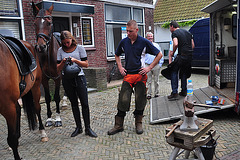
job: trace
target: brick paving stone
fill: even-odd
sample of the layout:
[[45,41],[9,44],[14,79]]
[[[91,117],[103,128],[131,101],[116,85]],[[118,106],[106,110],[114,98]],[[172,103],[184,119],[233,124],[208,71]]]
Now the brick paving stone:
[[[144,159],[151,160],[164,160],[168,159],[173,147],[166,142],[165,135],[165,128],[173,124],[174,122],[168,122],[151,125],[149,124],[150,118],[150,107],[148,102],[144,113],[143,124],[144,133],[141,135],[136,135],[135,130],[133,113],[134,109],[134,95],[132,98],[131,107],[125,118],[124,125],[124,131],[115,135],[108,136],[106,132],[114,126],[114,117],[117,111],[116,107],[119,92],[118,87],[114,87],[122,82],[119,81],[107,90],[99,92],[93,92],[89,93],[89,100],[91,115],[91,128],[98,134],[98,138],[91,138],[83,133],[73,138],[69,137],[75,128],[75,124],[70,105],[61,109],[61,117],[63,122],[63,126],[59,128],[53,127],[45,128],[49,138],[49,141],[44,143],[40,141],[40,136],[38,130],[34,131],[29,131],[24,113],[21,117],[21,136],[19,140],[19,152],[22,158],[29,160],[44,160],[48,159],[57,160],[70,160],[74,159],[79,160],[140,160]],[[213,119],[217,134],[220,135],[216,149],[216,156],[222,160],[240,160],[240,138],[239,140],[240,121],[239,117],[231,110],[226,110],[218,112],[206,114],[201,116],[203,118]],[[13,160],[13,152],[8,149],[7,138],[7,128],[5,120],[2,115],[0,118],[0,158],[6,160]],[[197,74],[193,73],[191,79],[193,80],[194,88],[203,87],[207,86],[207,74]],[[160,76],[160,91],[161,95],[165,95],[170,94],[170,81],[167,80]],[[47,118],[46,111],[46,104],[42,102],[42,118],[45,122]],[[53,116],[55,117],[55,103],[52,101]],[[189,158],[193,158],[193,153],[191,153]],[[179,159],[183,158],[183,155],[179,155]]]

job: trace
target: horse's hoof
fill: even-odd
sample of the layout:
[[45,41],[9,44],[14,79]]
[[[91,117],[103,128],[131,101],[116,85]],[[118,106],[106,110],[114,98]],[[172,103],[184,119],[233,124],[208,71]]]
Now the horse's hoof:
[[41,140],[43,142],[47,142],[49,140],[48,137],[42,137]]
[[53,124],[53,122],[51,121],[46,121],[45,126],[48,127],[52,126]]
[[62,107],[67,107],[69,105],[65,102],[63,102],[62,105]]
[[61,127],[62,126],[62,122],[60,121],[56,121],[54,126],[57,127]]

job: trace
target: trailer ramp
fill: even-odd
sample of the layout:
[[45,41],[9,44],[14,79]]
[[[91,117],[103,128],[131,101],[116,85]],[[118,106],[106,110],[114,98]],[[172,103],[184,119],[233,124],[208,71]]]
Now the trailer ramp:
[[[161,97],[153,98],[150,101],[150,124],[152,124],[169,121],[179,119],[183,116],[184,111],[183,104],[184,97],[178,95],[179,99],[174,101],[169,101],[167,97],[168,96],[159,96]],[[194,91],[194,98],[192,99],[196,100],[196,103],[201,104],[205,104],[206,100],[211,100],[211,96],[217,96],[220,98],[226,99],[224,105],[217,105],[221,106],[221,110],[224,109],[231,108],[235,106],[235,104],[215,89],[209,86],[208,87],[196,89]],[[195,112],[195,115],[199,115],[205,113],[213,112],[219,110],[219,109],[212,108],[208,108],[195,106],[194,108]]]

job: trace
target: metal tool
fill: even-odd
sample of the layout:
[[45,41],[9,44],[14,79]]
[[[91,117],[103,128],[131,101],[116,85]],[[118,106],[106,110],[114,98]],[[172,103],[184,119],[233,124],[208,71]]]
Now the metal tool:
[[173,125],[173,128],[167,133],[165,137],[167,138],[172,134],[174,130],[182,124],[182,121],[181,120],[179,121]]
[[198,127],[195,122],[197,120],[197,116],[195,115],[194,114],[194,106],[209,108],[221,109],[221,106],[215,106],[203,104],[198,104],[187,101],[187,97],[185,97],[183,104],[184,108],[184,112],[183,123],[180,127],[180,130],[185,131],[197,131],[198,129]]

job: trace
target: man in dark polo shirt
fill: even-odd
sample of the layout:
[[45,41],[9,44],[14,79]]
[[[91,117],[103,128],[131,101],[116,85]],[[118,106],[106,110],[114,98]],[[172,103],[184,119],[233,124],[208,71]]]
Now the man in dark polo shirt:
[[[182,29],[180,29],[178,23],[174,21],[173,20],[170,24],[170,30],[172,34],[173,46],[173,51],[169,57],[169,62],[171,66],[171,84],[172,90],[171,95],[167,96],[169,100],[174,100],[178,99],[178,83],[180,77],[181,80],[181,91],[179,94],[181,96],[186,96],[187,94],[187,80],[191,75],[191,68],[192,56],[194,45],[193,37],[191,33],[186,30]],[[178,49],[178,53],[176,57],[172,63],[171,61],[174,54],[177,49]]]
[[[143,114],[147,100],[146,99],[146,88],[147,74],[159,61],[162,57],[162,53],[155,47],[153,45],[150,41],[138,35],[138,26],[135,20],[130,20],[127,24],[126,29],[127,27],[127,33],[128,37],[124,38],[119,44],[116,50],[115,57],[120,73],[124,76],[122,85],[121,90],[119,96],[118,103],[117,107],[118,111],[117,115],[115,117],[115,124],[113,128],[108,131],[108,135],[112,135],[124,130],[123,124],[126,113],[130,108],[131,97],[133,90],[133,86],[135,93],[135,110],[134,112],[136,131],[137,134],[143,134],[142,123]],[[156,55],[156,57],[152,63],[147,67],[145,67],[145,53]],[[122,67],[120,55],[125,52],[125,67]]]

